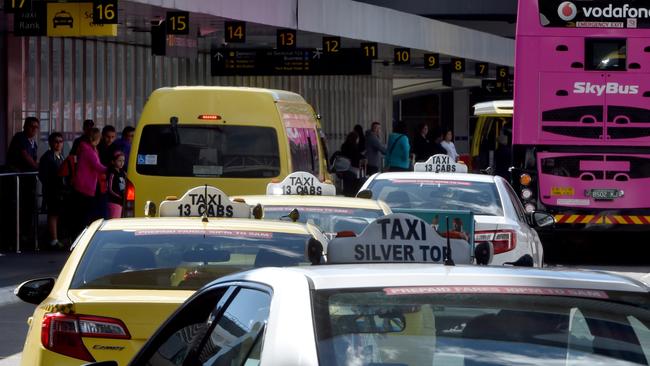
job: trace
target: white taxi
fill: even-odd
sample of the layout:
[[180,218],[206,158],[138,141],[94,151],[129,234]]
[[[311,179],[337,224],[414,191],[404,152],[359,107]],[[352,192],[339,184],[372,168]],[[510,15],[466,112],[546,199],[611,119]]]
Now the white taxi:
[[[322,257],[324,264],[302,267],[256,269],[222,278],[201,289],[168,319],[131,362],[131,366],[206,365],[266,365],[270,366],[327,365],[544,365],[551,364],[647,365],[650,360],[650,288],[626,278],[598,272],[545,270],[540,269],[440,264],[442,248],[446,246],[427,223],[411,215],[393,214],[379,219],[368,226],[360,236],[333,239]],[[453,246],[451,256],[456,262],[467,262],[467,252]]]
[[315,224],[330,238],[340,231],[351,231],[359,235],[367,225],[379,217],[391,213],[390,208],[383,202],[378,200],[335,196],[336,192],[335,186],[328,182],[320,182],[318,178],[307,172],[294,172],[280,182],[268,183],[266,195],[237,196],[250,204],[261,204],[264,208],[264,219],[290,219],[298,222]]
[[[309,224],[263,221],[252,217],[262,217],[260,206],[252,207],[242,202],[233,201],[217,188],[204,186],[192,189],[179,199],[169,198],[159,206],[160,217],[95,221],[79,236],[67,261],[57,279],[47,278],[27,281],[16,289],[17,296],[26,302],[38,304],[32,317],[22,356],[22,366],[45,365],[72,366],[91,361],[114,360],[125,365],[167,317],[202,285],[227,274],[258,267],[310,264],[306,252],[309,243],[318,242],[325,246],[327,239],[317,227]],[[148,205],[149,215],[153,216],[154,206]]]
[[433,155],[427,162],[415,164],[414,172],[401,172],[379,173],[372,176],[365,182],[360,191],[387,203],[393,212],[419,213],[429,211],[469,211],[473,216],[475,227],[473,237],[475,243],[489,242],[493,244],[495,257],[493,264],[515,263],[539,267],[543,266],[543,248],[538,234],[534,228],[551,225],[555,222],[551,215],[541,212],[526,213],[515,192],[507,181],[498,176],[475,174],[468,174],[466,166],[460,163],[454,163],[445,155]]

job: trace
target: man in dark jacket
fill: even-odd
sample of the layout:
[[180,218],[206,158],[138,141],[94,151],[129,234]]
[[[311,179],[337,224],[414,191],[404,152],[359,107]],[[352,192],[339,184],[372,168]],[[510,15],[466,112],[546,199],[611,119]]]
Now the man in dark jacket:
[[[35,117],[28,117],[24,120],[23,131],[16,133],[13,137],[10,143],[7,156],[7,164],[13,170],[20,173],[38,171],[37,154],[37,143],[40,126],[40,121]],[[20,201],[20,211],[19,215],[20,223],[20,240],[27,243],[33,239],[34,219],[34,215],[36,207],[36,176],[32,175],[24,175],[19,177]]]
[[39,167],[39,179],[41,180],[44,205],[47,211],[48,229],[50,236],[50,247],[59,249],[63,248],[63,244],[58,240],[58,219],[63,209],[64,202],[63,191],[64,189],[63,178],[58,175],[58,171],[64,160],[62,152],[63,148],[63,138],[62,134],[58,132],[53,132],[48,138],[50,149],[41,156]]
[[365,154],[367,161],[367,175],[369,176],[380,171],[382,166],[382,162],[383,156],[386,152],[386,146],[381,141],[381,124],[378,122],[373,122],[370,129],[366,133],[365,149],[366,153]]

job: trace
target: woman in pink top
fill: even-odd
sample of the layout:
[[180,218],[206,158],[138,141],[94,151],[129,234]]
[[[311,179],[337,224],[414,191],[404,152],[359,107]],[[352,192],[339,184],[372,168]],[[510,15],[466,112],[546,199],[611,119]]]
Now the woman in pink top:
[[96,146],[99,144],[101,136],[99,128],[93,128],[90,132],[88,141],[84,140],[80,143],[77,152],[77,165],[75,175],[72,180],[72,185],[74,190],[76,218],[72,224],[79,230],[75,232],[80,233],[86,225],[90,224],[91,216],[93,209],[94,200],[97,190],[99,176],[107,171],[107,168],[101,164]]

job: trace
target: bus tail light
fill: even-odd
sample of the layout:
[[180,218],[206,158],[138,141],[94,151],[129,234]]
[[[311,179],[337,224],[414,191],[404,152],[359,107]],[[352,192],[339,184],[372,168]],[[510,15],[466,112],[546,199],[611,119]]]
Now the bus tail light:
[[49,313],[44,316],[41,329],[41,342],[44,347],[50,351],[85,361],[94,362],[95,360],[83,343],[82,337],[108,338],[111,339],[130,339],[131,337],[126,327],[123,322],[117,319],[82,315],[76,315],[57,313]]
[[135,188],[132,182],[128,178],[126,183],[125,206],[125,212],[124,217],[135,217]]
[[528,174],[524,173],[520,175],[519,180],[520,184],[523,186],[529,186],[532,181],[532,177]]
[[479,231],[475,232],[475,243],[485,242],[490,241],[493,243],[494,250],[494,254],[498,254],[510,251],[516,248],[516,233],[512,230],[497,230],[495,231]]

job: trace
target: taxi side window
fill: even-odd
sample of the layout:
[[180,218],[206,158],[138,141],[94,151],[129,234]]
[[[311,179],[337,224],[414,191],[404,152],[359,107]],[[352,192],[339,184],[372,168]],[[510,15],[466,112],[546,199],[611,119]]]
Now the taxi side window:
[[513,190],[509,184],[504,184],[505,188],[506,186],[506,191],[508,195],[516,213],[520,221],[525,223],[526,222],[526,218],[525,212],[518,197]]
[[212,312],[224,306],[234,291],[234,287],[224,287],[212,290],[193,298],[187,305],[174,314],[166,324],[162,326],[158,333],[152,338],[150,346],[146,347],[144,352],[140,354],[133,360],[134,364],[145,364],[149,366],[181,366],[197,343],[198,344],[208,331],[208,320]]
[[216,323],[210,326],[208,333],[199,346],[198,357],[198,362],[192,364],[200,364],[204,366],[231,365],[244,365],[249,359],[249,363],[256,364],[259,360],[263,333],[268,319],[271,299],[269,294],[261,291],[242,287],[235,296]]

